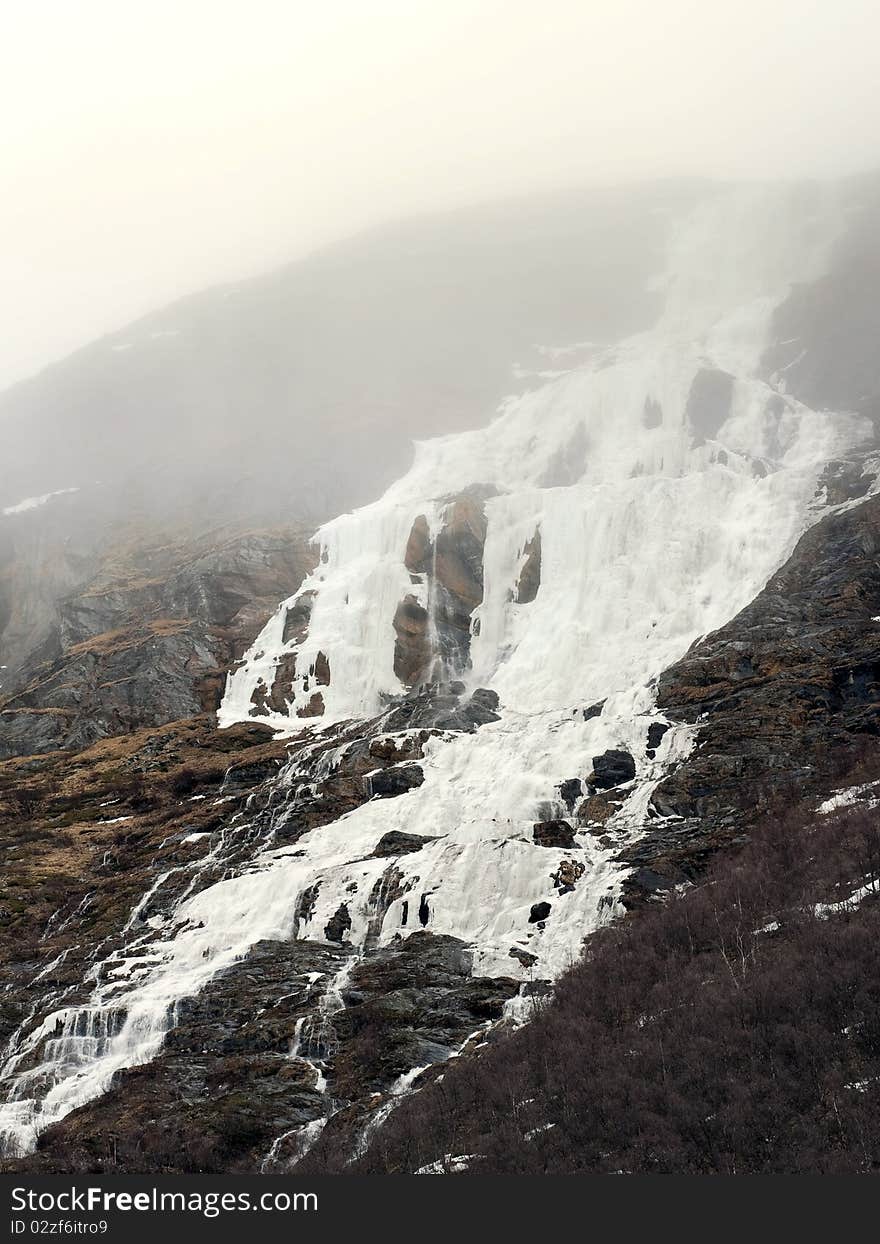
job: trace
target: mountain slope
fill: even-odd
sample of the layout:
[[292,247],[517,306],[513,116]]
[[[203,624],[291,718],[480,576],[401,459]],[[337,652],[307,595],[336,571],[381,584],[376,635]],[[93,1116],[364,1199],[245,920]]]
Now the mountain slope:
[[[718,857],[699,886],[596,936],[589,957],[561,980],[552,1003],[514,1036],[501,1039],[480,1057],[458,1059],[441,1078],[426,1071],[417,1090],[376,1129],[360,1159],[346,1166],[337,1143],[318,1144],[299,1173],[405,1174],[876,1174],[880,1164],[880,984],[876,952],[880,903],[880,874],[875,813],[857,805],[823,817],[811,804],[774,808],[772,821],[753,825],[754,839],[744,851]],[[869,773],[879,772],[876,748]]]
[[[29,579],[35,590],[16,593],[8,629],[22,634],[20,665],[2,676],[7,688],[0,694],[0,759],[59,749],[80,750],[99,739],[217,709],[227,673],[272,609],[280,582],[296,588],[315,563],[307,532],[295,526],[241,531],[234,528],[166,533],[164,540],[119,533],[100,554],[93,549],[70,568],[71,552],[44,524],[28,523],[13,563],[6,569],[9,579]],[[61,599],[44,596],[46,564],[76,576]]]
[[[9,1151],[86,1145],[91,1162],[120,1118],[135,1132],[154,1099],[193,1103],[186,1128],[199,1130],[197,1099],[218,1082],[239,1102],[230,1115],[210,1118],[218,1143],[191,1160],[284,1168],[299,1161],[322,1136],[353,1158],[425,1068],[471,1049],[498,1018],[525,1019],[594,932],[633,905],[634,885],[655,894],[696,873],[736,821],[736,801],[719,777],[739,762],[733,729],[705,753],[698,712],[729,709],[731,696],[700,695],[700,638],[743,621],[764,586],[787,622],[769,627],[756,703],[790,625],[805,646],[836,583],[822,542],[839,521],[853,616],[818,638],[817,666],[845,667],[864,640],[874,587],[859,552],[870,526],[878,466],[871,410],[810,408],[767,363],[777,317],[799,282],[816,285],[833,273],[854,212],[852,186],[717,187],[672,219],[662,279],[663,309],[652,325],[614,344],[555,351],[555,377],[541,376],[487,427],[420,444],[412,470],[375,503],[320,528],[316,569],[279,608],[230,676],[218,719],[231,731],[271,726],[289,737],[289,759],[225,819],[225,778],[209,790],[219,823],[193,838],[181,828],[157,845],[150,888],[73,979],[37,960],[29,987],[32,1009],[11,1026],[2,1122]],[[817,520],[817,574],[776,573]],[[218,1033],[221,1013],[245,989],[248,1015],[273,1013],[252,1030],[244,1015]],[[669,871],[662,856],[695,839],[708,832],[687,869]],[[676,782],[698,800],[717,789],[696,812],[674,805]],[[858,730],[859,707],[834,725],[845,746]],[[720,669],[741,643],[735,631],[721,636]],[[791,746],[776,767],[791,778],[803,760]],[[818,694],[815,730],[838,709]],[[186,1057],[201,1043],[206,1061],[190,1076]],[[786,606],[788,584],[816,601]],[[257,1114],[279,1122],[274,1138],[254,1121]],[[869,676],[844,695],[872,694]],[[54,933],[46,954],[69,954]]]
[[0,396],[4,460],[0,508],[61,488],[125,490],[125,506],[163,514],[198,503],[204,516],[230,521],[241,516],[323,519],[372,499],[409,465],[411,440],[481,423],[510,388],[512,365],[534,358],[533,346],[593,338],[608,342],[651,322],[660,301],[645,288],[662,254],[671,209],[695,196],[696,186],[674,184],[616,192],[586,191],[466,210],[379,229],[251,281],[195,295],[103,339]]
[[504,395],[537,382],[525,371],[556,366],[536,345],[584,340],[611,341],[652,322],[662,300],[649,283],[660,265],[673,212],[707,188],[672,183],[617,191],[587,190],[465,210],[378,229],[257,279],[195,295],[112,334],[0,395],[0,648],[1,684],[23,690],[17,670],[53,636],[62,599],[89,587],[123,551],[201,537],[219,527],[234,535],[294,523],[310,526],[372,499],[409,467],[413,440],[486,422]]

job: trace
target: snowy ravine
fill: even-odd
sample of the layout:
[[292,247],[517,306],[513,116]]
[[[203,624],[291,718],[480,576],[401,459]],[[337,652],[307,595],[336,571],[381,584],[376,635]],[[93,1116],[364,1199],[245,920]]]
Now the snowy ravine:
[[[404,551],[421,516],[435,547],[452,499],[471,489],[483,505],[482,599],[471,615],[468,660],[432,672],[498,693],[500,718],[471,733],[432,737],[425,750],[422,785],[392,799],[374,799],[283,849],[263,848],[244,871],[183,900],[143,956],[96,988],[88,1007],[53,1013],[22,1037],[5,1069],[9,1101],[0,1113],[0,1128],[13,1152],[31,1148],[40,1130],[106,1090],[115,1071],[154,1058],[174,1020],[176,1006],[263,939],[320,938],[344,896],[351,919],[344,942],[354,955],[420,929],[451,935],[473,946],[473,973],[552,979],[578,956],[585,936],[615,914],[624,870],[614,859],[621,845],[639,835],[656,782],[693,746],[693,730],[675,725],[649,753],[647,725],[661,720],[654,706],[653,680],[700,636],[722,624],[753,598],[823,507],[817,483],[825,463],[857,446],[868,430],[855,416],[810,410],[785,395],[784,376],[765,383],[758,375],[773,310],[795,282],[816,278],[842,226],[833,193],[767,188],[714,192],[673,233],[664,281],[666,308],[652,331],[594,352],[590,362],[507,404],[487,428],[420,444],[412,470],[373,505],[328,524],[318,534],[322,560],[295,598],[283,603],[229,680],[220,715],[221,726],[257,718],[291,734],[375,715],[404,690],[395,669],[395,612],[409,596],[429,615],[428,643],[437,642],[432,576],[407,569]],[[637,769],[601,840],[580,829],[573,848],[536,845],[533,822],[566,813],[559,785],[590,773],[591,759],[609,749],[626,750]],[[394,862],[398,896],[377,914],[375,897],[390,860],[371,856],[381,837],[394,829],[435,840]],[[283,658],[297,658],[286,711],[264,705]],[[533,598],[518,602],[516,588],[537,535],[540,541],[539,584]],[[573,886],[561,889],[552,878],[566,860],[583,866]],[[307,918],[294,919],[298,897],[318,886]],[[285,643],[287,615],[308,617]],[[538,922],[532,909],[543,902],[550,914]]]

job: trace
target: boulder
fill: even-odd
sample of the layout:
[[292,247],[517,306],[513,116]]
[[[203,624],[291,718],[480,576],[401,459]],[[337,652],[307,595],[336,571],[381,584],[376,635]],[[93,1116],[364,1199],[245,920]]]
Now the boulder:
[[608,789],[625,783],[634,779],[636,772],[635,761],[630,753],[621,749],[611,749],[598,756],[592,757],[593,772],[587,782],[592,786],[599,789]]
[[342,902],[325,927],[325,935],[329,942],[342,942],[346,934],[351,927],[351,919],[347,904]]
[[578,778],[566,779],[561,783],[558,789],[560,798],[571,811],[584,793],[582,780]]
[[422,785],[424,781],[424,775],[420,766],[416,764],[404,764],[394,766],[368,775],[369,790],[372,797],[387,798],[398,796]]
[[379,858],[392,857],[415,852],[421,849],[425,843],[432,841],[431,837],[394,830],[383,835],[372,852],[373,857]]
[[541,566],[542,550],[540,529],[537,529],[531,539],[526,542],[522,552],[525,559],[521,568],[514,595],[516,603],[523,604],[533,602],[537,595],[541,580]]
[[653,759],[660,744],[663,738],[669,729],[669,724],[661,722],[653,722],[648,726],[647,739],[647,754],[648,758]]
[[533,827],[533,839],[536,845],[553,848],[564,848],[568,849],[574,847],[574,830],[566,820],[550,820],[536,823]]

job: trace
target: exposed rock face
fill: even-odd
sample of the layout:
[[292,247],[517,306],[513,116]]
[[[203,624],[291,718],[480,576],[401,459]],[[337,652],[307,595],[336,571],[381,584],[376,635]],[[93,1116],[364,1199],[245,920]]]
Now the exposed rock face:
[[285,644],[291,641],[301,639],[307,632],[315,595],[312,590],[299,595],[295,603],[286,609],[283,633],[283,640]]
[[255,946],[245,962],[215,981],[197,998],[189,1000],[181,1007],[180,1022],[159,1057],[152,1063],[123,1072],[105,1098],[72,1114],[47,1133],[41,1151],[30,1160],[34,1170],[218,1171],[234,1169],[245,1160],[256,1170],[277,1136],[319,1117],[325,1106],[317,1069],[308,1061],[289,1057],[298,1026],[345,958],[345,951],[320,943],[304,942],[265,942]]
[[563,820],[555,820],[536,823],[533,828],[533,834],[534,840],[538,845],[555,848],[560,847],[565,848],[574,846],[574,831],[569,823]]
[[[295,590],[314,561],[305,533],[296,531],[203,538],[191,544],[183,539],[169,548],[136,547],[106,558],[89,583],[56,603],[54,625],[36,649],[23,661],[0,695],[0,758],[59,749],[78,750],[102,738],[216,709],[229,669],[273,610],[280,583]],[[280,693],[275,687],[265,695],[269,701]],[[328,671],[316,671],[319,683]]]
[[[351,962],[349,907],[343,895],[319,942],[258,942],[245,958],[180,1006],[179,1019],[156,1060],[121,1073],[108,1093],[48,1130],[37,1153],[22,1162],[28,1169],[205,1170],[258,1169],[278,1138],[336,1111],[327,1135],[349,1149],[377,1104],[370,1094],[385,1093],[404,1070],[449,1058],[476,1029],[500,1017],[504,1003],[519,987],[515,980],[473,977],[470,950],[454,938],[421,933],[367,955],[337,998],[335,982]],[[114,946],[137,899],[163,874],[168,879],[135,916],[139,931],[170,909],[186,884],[203,888],[251,857],[255,839],[274,830],[279,841],[293,842],[310,827],[339,817],[368,798],[379,774],[412,774],[419,767],[401,762],[419,753],[430,732],[387,737],[380,722],[352,733],[337,731],[321,743],[272,741],[271,731],[255,723],[218,732],[203,718],[104,742],[73,759],[61,753],[0,766],[0,801],[17,819],[0,899],[0,957],[5,985],[0,1013],[0,1038],[7,1038],[33,1007],[81,1003],[91,948]],[[399,832],[384,835],[374,853],[390,861],[375,896],[377,916],[399,892],[393,860],[421,849],[427,837]],[[273,779],[289,747],[310,749],[313,765],[284,789],[298,811],[286,820]],[[199,864],[220,841],[216,832],[247,806],[238,835],[228,835],[212,869]],[[430,895],[414,892],[412,918],[424,924],[429,917]],[[271,1159],[282,1169],[298,1156],[293,1136]],[[305,893],[295,919],[308,921],[317,895]],[[54,956],[54,967],[33,986],[38,964]],[[323,753],[334,756],[330,769],[320,763]],[[315,772],[326,774],[315,789]]]
[[622,803],[622,796],[615,797],[612,789],[592,794],[583,800],[577,807],[577,820],[579,824],[588,826],[603,825],[620,807]]
[[582,780],[578,778],[574,778],[566,780],[559,785],[559,794],[561,799],[569,809],[573,809],[575,805],[584,793],[584,786]]
[[541,534],[539,528],[524,547],[523,552],[524,561],[515,590],[515,599],[517,603],[524,604],[533,602],[537,595],[541,580],[541,559],[542,555]]
[[381,838],[373,853],[376,857],[393,857],[418,851],[430,838],[420,835],[396,831],[390,831]]
[[[58,751],[43,756],[0,762],[0,821],[4,826],[4,874],[0,883],[0,971],[4,982],[0,1021],[0,1039],[5,1040],[38,998],[38,988],[30,983],[42,963],[59,960],[39,982],[46,998],[83,980],[93,947],[115,938],[139,899],[149,890],[159,873],[179,869],[179,880],[186,885],[188,867],[218,841],[216,835],[261,783],[276,775],[287,748],[264,727],[252,723],[218,733],[210,717],[206,716],[99,742],[75,756]],[[230,862],[247,844],[230,845]],[[143,909],[145,919],[156,909]]]
[[470,617],[483,598],[482,552],[486,534],[486,521],[483,505],[486,491],[472,490],[451,500],[445,508],[442,526],[433,542],[424,514],[414,520],[404,555],[404,562],[414,580],[423,585],[421,598],[409,593],[399,604],[393,620],[396,635],[394,672],[406,686],[415,686],[438,677],[449,677],[466,670],[470,663]]
[[425,574],[430,570],[433,557],[433,546],[426,517],[422,514],[415,519],[408,539],[404,555],[404,563],[408,571],[412,574]]
[[[343,1041],[347,1035],[352,1042],[336,1068],[346,1095],[380,1088],[413,1067],[442,1060],[467,1037],[487,1021],[499,1018],[505,1001],[517,991],[517,982],[507,978],[482,979],[471,975],[471,952],[462,942],[452,938],[419,931],[397,945],[382,948],[359,965],[352,974],[347,1008],[336,1023]],[[364,1056],[381,1033],[380,1049]]]
[[348,907],[342,902],[325,927],[324,932],[328,941],[340,943],[344,940],[345,936],[351,927],[351,919]]
[[[293,847],[306,832],[344,817],[371,798],[401,797],[424,780],[418,760],[437,728],[394,724],[403,700],[380,717],[281,742],[256,721],[217,732],[208,716],[105,741],[74,757],[61,752],[0,764],[0,814],[14,821],[7,873],[0,888],[0,1040],[33,1028],[38,1016],[65,1007],[90,1009],[92,954],[113,953],[135,937],[149,944],[185,894],[194,896],[250,865],[263,845]],[[180,1007],[180,1024],[149,1067],[124,1072],[107,1095],[65,1119],[29,1161],[36,1170],[79,1161],[94,1169],[122,1144],[126,1169],[227,1169],[238,1160],[253,1169],[282,1134],[338,1111],[340,1143],[352,1146],[371,1109],[370,1094],[386,1092],[415,1051],[420,1064],[447,1059],[478,1026],[498,1018],[517,981],[473,978],[470,951],[463,943],[431,933],[378,948],[379,931],[390,904],[403,898],[401,922],[408,932],[431,923],[432,890],[406,879],[395,861],[421,851],[430,838],[398,830],[381,836],[372,856],[385,861],[368,898],[369,927],[363,945],[354,938],[352,902],[343,886],[327,908],[322,876],[300,893],[292,917],[295,931],[312,921],[322,900],[326,907],[312,934],[323,942],[257,942],[241,961]],[[457,721],[466,732],[495,717],[493,693],[467,697],[460,683],[414,695],[407,703],[425,720]],[[23,1071],[40,1062],[39,1046],[20,1064]],[[293,1162],[297,1151],[288,1144],[283,1162]],[[360,953],[364,963],[348,973]]]
[[297,709],[297,717],[302,718],[312,718],[322,716],[324,711],[324,704],[323,697],[320,692],[315,692],[310,697],[308,702]]
[[789,561],[774,575],[759,596],[726,626],[701,641],[659,679],[658,704],[670,719],[698,723],[698,744],[690,757],[657,787],[652,802],[655,813],[679,819],[650,832],[626,856],[636,864],[678,881],[694,874],[713,850],[743,833],[757,810],[794,789],[803,794],[828,792],[839,773],[851,766],[861,747],[880,733],[880,600],[880,498],[872,498],[856,507],[825,518],[802,537]]
[[[184,1004],[179,1023],[158,1058],[146,1066],[125,1071],[105,1097],[71,1115],[46,1133],[39,1152],[28,1162],[32,1170],[192,1171],[260,1170],[276,1139],[325,1116],[330,1101],[338,1111],[326,1128],[321,1144],[348,1149],[375,1109],[396,1078],[411,1068],[442,1061],[474,1031],[500,1015],[505,1001],[517,989],[513,980],[473,978],[468,950],[455,939],[422,933],[378,953],[355,970],[337,1012],[328,1014],[324,1024],[308,1022],[346,958],[345,950],[310,941],[259,943],[243,962],[213,981],[202,994]],[[297,1137],[291,1134],[276,1149],[266,1171],[285,1169],[298,1155]],[[319,1069],[328,1082],[322,1090]]]
[[647,736],[647,745],[646,752],[649,758],[653,759],[663,739],[669,728],[668,724],[661,722],[654,722],[648,727]]
[[391,703],[390,710],[385,719],[387,729],[406,729],[416,727],[424,727],[442,730],[460,730],[470,733],[482,725],[499,719],[497,693],[489,689],[477,688],[467,697],[463,683],[429,684],[416,694],[398,698]]
[[635,761],[629,753],[623,750],[609,749],[601,755],[592,758],[593,772],[587,779],[589,785],[601,790],[612,788],[632,780],[635,776],[636,770]]
[[369,776],[368,781],[371,794],[381,798],[393,797],[421,785],[424,780],[424,775],[420,766],[416,764],[408,764],[386,769]]
[[429,633],[429,614],[414,595],[409,594],[398,604],[393,620],[393,625],[396,635],[394,658],[394,672],[405,686],[414,686],[430,674],[433,663],[433,654]]
[[91,522],[83,522],[79,513],[78,494],[64,494],[43,507],[18,515],[0,517],[0,664],[7,666],[0,676],[0,685],[7,690],[17,681],[18,672],[30,655],[54,656],[57,651],[58,601],[78,590],[99,571],[113,538],[110,529],[110,511],[98,505]]
[[216,708],[228,662],[228,648],[208,628],[166,619],[153,624],[110,633],[69,649],[65,656],[38,671],[27,689],[5,699],[0,717],[0,758],[64,748],[78,750],[99,739],[132,731],[150,722],[161,723]]
[[[262,837],[273,833],[279,844],[293,843],[309,829],[340,817],[366,801],[383,771],[408,774],[397,793],[404,793],[417,780],[414,763],[433,732],[426,729],[388,738],[383,719],[334,732],[317,742],[306,737],[290,742],[275,740],[271,730],[255,722],[218,731],[209,716],[101,741],[74,756],[60,751],[0,763],[0,819],[6,828],[4,876],[0,882],[0,966],[6,986],[0,1013],[14,1027],[38,995],[28,984],[41,961],[62,955],[64,967],[44,978],[50,994],[56,983],[74,984],[85,976],[88,957],[95,946],[117,936],[131,911],[160,874],[169,874],[160,892],[140,913],[137,926],[174,903],[204,856],[219,844],[218,830],[229,826],[247,806],[249,821],[227,836],[216,865],[203,873],[200,884],[209,886],[240,860],[249,858]],[[319,778],[309,769],[290,779],[281,804],[273,782],[291,750],[309,747]],[[376,853],[392,858],[418,849],[428,839],[414,834],[387,834]],[[295,817],[279,816],[288,800],[296,803]],[[324,755],[333,757],[332,765],[322,766]],[[11,1029],[0,1026],[0,1041]],[[344,934],[342,914],[336,926]]]
[[458,604],[467,611],[467,617],[483,597],[483,573],[482,558],[487,526],[483,505],[485,498],[492,494],[492,489],[473,489],[453,499],[445,510],[443,526],[437,536],[435,554],[437,579]]

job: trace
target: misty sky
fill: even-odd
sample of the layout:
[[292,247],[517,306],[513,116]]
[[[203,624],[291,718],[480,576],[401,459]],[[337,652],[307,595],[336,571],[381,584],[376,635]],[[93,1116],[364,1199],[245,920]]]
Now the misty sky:
[[32,0],[4,6],[0,22],[0,113],[3,123],[0,193],[0,385],[11,382],[126,320],[202,285],[245,276],[374,222],[430,207],[447,207],[504,194],[578,183],[690,173],[752,177],[841,173],[880,164],[880,17],[870,0],[448,0],[385,4],[361,0]]

